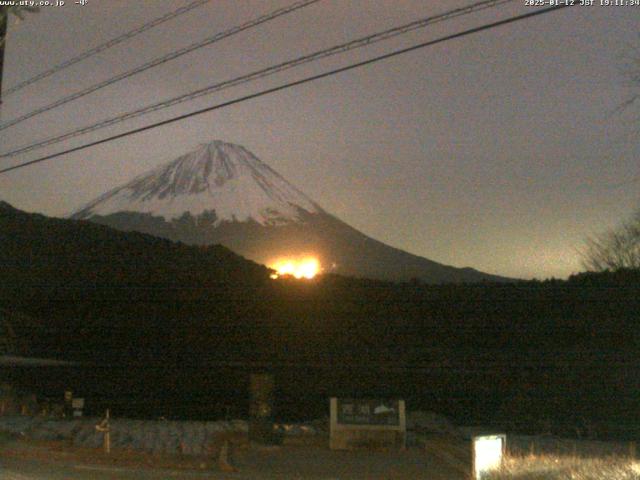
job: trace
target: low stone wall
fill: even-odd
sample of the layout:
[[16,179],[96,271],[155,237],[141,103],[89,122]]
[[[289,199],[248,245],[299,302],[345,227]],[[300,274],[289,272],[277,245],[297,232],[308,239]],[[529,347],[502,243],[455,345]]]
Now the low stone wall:
[[[221,440],[246,438],[248,430],[247,422],[241,420],[208,422],[194,421],[180,421],[111,419],[110,423],[111,431],[111,444],[113,448],[133,449],[157,453],[180,453],[188,455],[208,455],[214,452]],[[50,419],[38,417],[16,416],[2,416],[0,420],[0,432],[5,432],[19,437],[37,440],[50,440],[67,441],[72,445],[97,448],[103,445],[103,434],[94,428],[102,420],[95,418],[73,419]]]

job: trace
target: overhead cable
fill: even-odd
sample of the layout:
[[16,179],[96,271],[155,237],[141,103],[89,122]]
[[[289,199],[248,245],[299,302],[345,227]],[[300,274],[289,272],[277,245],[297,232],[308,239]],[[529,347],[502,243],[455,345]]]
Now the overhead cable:
[[497,6],[515,0],[484,0],[468,6],[448,11],[444,13],[428,17],[344,43],[306,55],[238,77],[218,83],[169,99],[146,106],[99,122],[10,151],[0,153],[0,158],[11,157],[37,149],[52,145],[71,138],[98,130],[128,120],[223,90],[279,73],[292,68],[389,39],[429,25]]
[[331,76],[390,58],[451,40],[516,22],[562,9],[573,5],[564,4],[559,6],[548,7],[473,28],[384,54],[367,60],[342,67],[267,89],[218,104],[132,130],[91,142],[59,152],[9,167],[0,170],[0,174],[29,166],[82,150],[169,124],[256,98]]
[[272,20],[315,3],[321,0],[301,0],[290,5],[276,10],[250,21],[214,35],[203,40],[156,58],[137,67],[67,96],[8,121],[0,124],[0,131],[4,130],[31,118],[54,109],[75,100],[83,97],[118,82],[175,59],[186,54]]
[[30,85],[50,76],[79,62],[104,51],[159,25],[182,15],[211,1],[212,0],[195,0],[189,4],[172,11],[106,42],[101,44],[50,68],[7,89],[3,94],[4,98]]

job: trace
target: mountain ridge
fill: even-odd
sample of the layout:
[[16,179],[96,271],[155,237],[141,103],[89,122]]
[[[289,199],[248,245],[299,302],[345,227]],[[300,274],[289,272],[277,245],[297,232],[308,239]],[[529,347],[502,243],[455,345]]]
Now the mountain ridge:
[[281,258],[298,258],[309,255],[317,257],[326,272],[352,276],[394,281],[418,280],[428,283],[450,283],[492,281],[504,282],[512,279],[484,273],[469,267],[461,268],[445,265],[385,244],[367,236],[328,212],[242,146],[216,140],[165,164],[159,166],[100,196],[71,215],[71,219],[85,219],[125,231],[137,231],[194,245],[221,244],[247,258],[268,265]]
[[246,221],[252,219],[263,225],[275,225],[297,220],[300,209],[310,213],[324,212],[318,205],[289,183],[276,172],[243,147],[216,140],[208,144],[202,144],[195,150],[140,175],[124,185],[108,191],[72,214],[70,218],[86,218],[94,215],[105,216],[122,211],[148,213],[168,221],[176,220],[186,211],[196,216],[207,213],[209,202],[216,207],[216,225],[226,221]]

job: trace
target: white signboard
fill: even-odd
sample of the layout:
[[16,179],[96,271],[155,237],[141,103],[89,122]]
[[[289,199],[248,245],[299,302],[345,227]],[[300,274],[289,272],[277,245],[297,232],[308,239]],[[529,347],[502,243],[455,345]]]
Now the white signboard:
[[371,447],[392,446],[403,448],[406,444],[406,423],[405,404],[404,400],[394,399],[339,399],[334,397],[330,399],[330,449],[349,449],[363,447]]
[[473,479],[480,480],[490,472],[497,469],[501,466],[506,443],[506,435],[501,434],[495,435],[486,435],[474,437],[472,441],[473,457]]

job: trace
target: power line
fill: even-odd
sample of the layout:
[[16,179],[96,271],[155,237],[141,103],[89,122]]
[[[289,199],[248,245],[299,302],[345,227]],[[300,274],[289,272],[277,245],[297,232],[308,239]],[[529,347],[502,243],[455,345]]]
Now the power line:
[[10,157],[58,143],[64,140],[88,133],[134,118],[226,89],[279,73],[301,65],[346,52],[392,38],[429,25],[506,3],[512,2],[514,0],[484,0],[472,5],[456,9],[437,15],[428,17],[341,44],[306,55],[229,80],[225,81],[191,92],[104,120],[100,122],[53,137],[33,144],[0,154],[0,158]]
[[415,45],[388,53],[360,62],[328,71],[274,87],[208,107],[139,128],[135,129],[49,155],[6,168],[0,170],[1,174],[82,150],[101,144],[129,136],[192,117],[236,104],[283,90],[368,65],[409,52],[473,34],[555,11],[571,6],[571,4],[559,5],[561,6],[548,7],[469,29]]
[[200,48],[207,46],[236,34],[315,3],[321,0],[301,0],[290,5],[276,10],[245,23],[214,35],[203,40],[156,58],[142,65],[75,93],[1,124],[0,131],[4,130],[33,117],[46,112],[118,82],[170,61]]
[[212,0],[196,0],[187,5],[177,9],[123,34],[61,63],[30,78],[21,82],[10,88],[4,94],[5,98],[10,95],[38,81],[48,77],[79,62],[104,51],[116,45],[132,38],[148,30],[168,21],[184,14],[211,1]]

